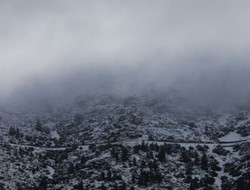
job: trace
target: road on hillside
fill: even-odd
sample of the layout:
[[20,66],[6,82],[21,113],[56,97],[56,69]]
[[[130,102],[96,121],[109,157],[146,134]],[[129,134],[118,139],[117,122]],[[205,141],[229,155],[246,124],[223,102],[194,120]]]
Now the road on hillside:
[[0,143],[1,146],[8,146],[8,145],[12,146],[28,148],[38,148],[48,150],[53,150],[58,151],[62,150],[62,151],[66,149],[82,147],[92,145],[97,145],[116,144],[122,144],[141,143],[157,143],[176,144],[180,144],[201,145],[219,145],[228,147],[237,144],[245,143],[246,142],[250,142],[250,139],[245,139],[247,140],[229,141],[221,141],[215,142],[209,141],[203,142],[205,141],[185,141],[179,140],[181,141],[153,141],[155,140],[148,141],[138,140],[120,141],[106,142],[79,144],[75,145],[61,146],[42,146],[27,144],[22,144],[10,142],[11,143]]

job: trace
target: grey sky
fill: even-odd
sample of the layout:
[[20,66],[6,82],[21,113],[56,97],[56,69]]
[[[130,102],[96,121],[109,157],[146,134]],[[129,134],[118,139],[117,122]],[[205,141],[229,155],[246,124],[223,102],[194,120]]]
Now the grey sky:
[[182,85],[182,90],[193,91],[198,86],[207,86],[206,91],[213,92],[225,87],[225,93],[230,92],[237,87],[239,92],[247,96],[250,88],[246,86],[248,81],[250,44],[250,1],[215,0],[209,1],[193,0],[189,1],[147,0],[108,0],[104,1],[56,0],[35,1],[31,0],[15,1],[6,1],[0,0],[0,100],[8,97],[22,88],[39,83],[49,84],[69,78],[75,71],[87,74],[96,80],[102,71],[111,77],[115,84],[119,83],[125,85],[126,77],[130,78],[130,85],[134,79],[140,83],[159,85],[164,81],[164,85],[171,85],[178,84]]

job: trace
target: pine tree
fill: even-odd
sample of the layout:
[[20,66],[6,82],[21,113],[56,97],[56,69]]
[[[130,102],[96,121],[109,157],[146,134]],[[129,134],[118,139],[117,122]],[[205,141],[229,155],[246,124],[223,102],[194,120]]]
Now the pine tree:
[[103,183],[100,188],[102,190],[106,190],[107,189]]
[[188,154],[188,151],[184,150],[182,150],[181,155],[181,156],[180,160],[185,163],[189,163],[191,160]]
[[194,163],[195,165],[199,165],[200,161],[200,157],[197,151],[195,151],[194,154]]
[[71,174],[73,174],[75,170],[75,168],[73,164],[71,163],[68,169],[68,173]]
[[15,136],[17,132],[17,131],[14,127],[10,127],[9,130],[9,135],[11,136]]
[[127,186],[125,182],[123,181],[121,186],[120,189],[121,190],[126,190],[127,188],[126,189]]
[[204,152],[202,157],[201,160],[201,168],[205,170],[209,169],[208,168],[208,158],[205,152]]
[[46,177],[42,177],[42,178],[39,184],[39,189],[42,190],[47,190],[48,182],[47,183],[47,178]]
[[137,166],[137,162],[135,156],[133,159],[133,165],[136,166]]
[[121,160],[124,162],[128,160],[128,150],[125,148],[122,149]]
[[81,180],[78,185],[78,190],[84,190],[83,183]]
[[164,162],[166,159],[166,154],[165,156],[166,153],[164,148],[162,146],[159,152],[158,157],[159,161]]
[[43,129],[42,124],[42,123],[40,119],[37,119],[36,122],[36,126],[35,127],[37,131],[42,131],[42,127]]
[[85,164],[87,159],[86,158],[84,155],[82,155],[81,160],[81,164]]
[[112,174],[110,170],[108,170],[107,175],[107,180],[110,181],[112,180]]
[[101,180],[105,180],[105,175],[104,171],[102,171],[100,176]]
[[191,181],[190,185],[189,190],[195,190],[199,187],[198,184],[198,179],[197,178],[193,178]]

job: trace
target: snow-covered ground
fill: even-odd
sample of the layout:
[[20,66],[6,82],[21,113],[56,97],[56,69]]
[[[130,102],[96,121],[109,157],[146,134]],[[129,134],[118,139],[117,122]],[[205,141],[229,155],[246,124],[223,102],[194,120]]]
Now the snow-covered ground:
[[51,138],[53,138],[59,140],[60,138],[60,136],[57,131],[53,130],[52,132],[51,130]]
[[[221,189],[221,177],[225,176],[235,181],[240,177],[236,174],[238,165],[242,164],[241,176],[247,169],[248,164],[246,160],[240,160],[244,155],[239,151],[243,145],[249,142],[249,138],[246,124],[249,120],[249,110],[208,114],[198,108],[193,109],[183,103],[173,102],[163,98],[149,98],[145,96],[141,97],[107,99],[103,98],[95,98],[82,107],[77,105],[73,105],[67,109],[63,109],[53,114],[45,114],[0,112],[0,145],[0,166],[3,178],[0,178],[0,186],[2,181],[12,190],[16,189],[16,184],[31,180],[33,184],[39,184],[41,176],[47,176],[51,185],[49,189],[55,189],[54,183],[60,183],[62,189],[72,189],[83,177],[86,183],[95,184],[94,189],[103,184],[109,185],[113,182],[101,179],[101,171],[107,175],[107,170],[112,170],[115,176],[117,171],[130,188],[133,171],[135,176],[135,189],[162,189],[155,184],[147,188],[136,184],[141,171],[145,169],[149,171],[149,165],[153,162],[157,163],[165,181],[161,185],[171,184],[176,189],[188,189],[190,184],[183,182],[186,177],[187,164],[182,162],[180,158],[185,151],[192,156],[191,149],[197,151],[201,159],[203,151],[196,147],[208,147],[207,154],[210,161],[214,159],[218,161],[221,171],[215,171],[219,176],[214,176],[201,168],[199,164],[193,166],[195,170],[191,177],[199,177],[199,180],[207,174],[215,180],[215,184]],[[166,162],[158,161],[159,147],[174,147],[179,150],[172,150],[172,154],[166,154]],[[143,143],[154,146],[156,144],[158,148],[145,151],[134,152],[135,147],[141,146]],[[237,133],[240,126],[246,127],[246,138]],[[228,151],[225,155],[212,151],[219,146]],[[237,176],[233,176],[224,170],[225,164],[229,164],[226,170],[230,170]],[[35,126],[37,119],[41,120],[42,127]],[[125,161],[121,159],[122,155],[126,157],[127,152],[130,157]],[[232,143],[220,144],[219,141]],[[11,133],[10,127],[14,128]],[[243,142],[236,141],[248,140]]]
[[249,138],[247,137],[243,137],[239,134],[235,132],[230,132],[230,133],[220,138],[219,137],[219,141],[224,142],[239,141],[243,140],[247,140]]

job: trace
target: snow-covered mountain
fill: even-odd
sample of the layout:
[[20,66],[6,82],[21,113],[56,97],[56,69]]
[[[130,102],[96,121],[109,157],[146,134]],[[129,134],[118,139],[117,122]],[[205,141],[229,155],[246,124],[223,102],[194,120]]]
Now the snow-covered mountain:
[[176,96],[163,94],[146,95],[139,94],[122,96],[106,94],[101,96],[79,97],[73,103],[66,106],[56,107],[47,106],[43,111],[35,111],[31,108],[24,111],[1,109],[0,114],[0,127],[1,131],[0,144],[0,189],[221,189],[226,190],[237,189],[242,190],[250,188],[250,107],[219,108],[213,109],[212,107],[196,105]]

